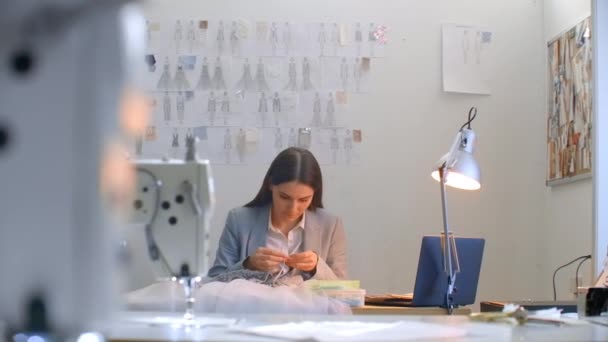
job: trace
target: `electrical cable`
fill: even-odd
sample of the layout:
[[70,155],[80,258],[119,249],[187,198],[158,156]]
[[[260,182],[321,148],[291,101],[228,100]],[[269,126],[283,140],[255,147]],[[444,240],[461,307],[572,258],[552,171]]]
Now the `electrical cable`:
[[581,259],[586,259],[591,258],[591,255],[586,255],[584,256],[583,256],[576,258],[568,263],[561,266],[556,269],[553,274],[553,300],[555,301],[557,300],[556,291],[555,281],[555,277],[558,271],[563,268],[572,264],[577,261]]
[[579,288],[578,276],[579,270],[583,263],[587,260],[591,259],[591,255],[589,255],[581,261],[578,265],[576,269],[575,278],[576,289],[575,290],[578,295],[578,286]]
[[477,112],[477,108],[473,106],[473,107],[470,108],[468,115],[468,119],[461,127],[459,131],[460,131],[467,126],[467,130],[471,128],[471,122],[476,118]]

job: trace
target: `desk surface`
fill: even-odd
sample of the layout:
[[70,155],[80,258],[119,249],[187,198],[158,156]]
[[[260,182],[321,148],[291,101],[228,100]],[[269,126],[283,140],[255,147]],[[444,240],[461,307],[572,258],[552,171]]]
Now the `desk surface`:
[[[216,321],[201,328],[184,329],[173,324],[158,324],[159,315],[171,315],[164,313],[153,313],[131,312],[121,317],[117,317],[103,329],[108,340],[114,342],[157,341],[231,341],[235,342],[248,341],[276,341],[276,338],[236,332],[235,327],[257,328],[280,324],[312,322],[327,324],[333,322],[340,324],[349,322],[388,323],[396,324],[393,328],[375,331],[360,335],[347,328],[337,328],[342,334],[337,338],[333,337],[332,341],[411,341],[415,332],[435,336],[423,339],[427,341],[445,341],[456,332],[462,335],[455,339],[461,342],[496,341],[550,341],[554,342],[573,341],[608,341],[608,326],[583,322],[577,325],[565,325],[561,326],[538,324],[529,324],[521,326],[512,326],[507,324],[472,322],[465,316],[409,316],[405,317],[391,316],[323,316],[275,315],[211,316],[210,321]],[[316,331],[308,331],[298,338],[307,338],[306,334],[314,335]],[[216,324],[222,320],[232,320],[228,325]],[[204,321],[206,317],[197,318]],[[444,337],[436,336],[444,333]]]
[[[366,305],[361,307],[353,307],[352,311],[354,315],[417,315],[421,316],[432,315],[447,315],[446,309],[435,307],[407,307]],[[456,315],[469,315],[472,310],[468,307],[455,308],[453,312]]]

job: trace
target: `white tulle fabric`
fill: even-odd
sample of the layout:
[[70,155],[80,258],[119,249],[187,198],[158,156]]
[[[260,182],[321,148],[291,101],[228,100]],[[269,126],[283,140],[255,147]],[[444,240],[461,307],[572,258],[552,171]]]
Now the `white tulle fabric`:
[[[304,283],[297,285],[283,285],[274,287],[242,279],[237,279],[229,282],[221,282],[215,281],[204,284],[193,293],[196,300],[194,307],[196,313],[249,314],[274,314],[278,313],[289,314],[351,314],[351,310],[348,305],[332,298],[317,294],[306,287]],[[128,293],[126,299],[128,309],[142,311],[183,312],[185,308],[185,298],[184,291],[181,285],[175,282],[167,281],[156,283],[141,289]]]

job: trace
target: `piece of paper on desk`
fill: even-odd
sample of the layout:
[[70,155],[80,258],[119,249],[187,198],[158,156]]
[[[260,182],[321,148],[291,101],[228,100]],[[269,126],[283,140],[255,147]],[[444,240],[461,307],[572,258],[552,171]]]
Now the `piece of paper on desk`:
[[244,328],[236,328],[232,330],[234,332],[294,341],[310,340],[319,341],[358,341],[413,340],[437,338],[450,338],[463,337],[467,335],[467,330],[463,328],[453,327],[430,323],[407,321],[400,321],[389,323],[348,321],[350,322],[329,321],[321,322],[304,321],[302,322],[260,326]]
[[205,327],[226,327],[234,325],[238,320],[235,318],[230,318],[206,316],[204,315],[197,316],[193,319],[184,319],[183,314],[169,313],[164,314],[160,313],[154,313],[154,314],[143,312],[138,313],[134,312],[130,315],[127,315],[120,321],[132,323],[138,323],[150,325],[169,326],[174,328],[185,327],[196,327],[200,328]]
[[557,307],[541,310],[529,311],[517,304],[508,303],[504,305],[502,312],[490,312],[474,313],[470,315],[471,319],[476,321],[491,322],[500,322],[512,324],[520,324],[537,323],[561,325],[564,324],[579,324],[582,322],[576,318],[569,317],[561,315],[561,309],[555,308]]

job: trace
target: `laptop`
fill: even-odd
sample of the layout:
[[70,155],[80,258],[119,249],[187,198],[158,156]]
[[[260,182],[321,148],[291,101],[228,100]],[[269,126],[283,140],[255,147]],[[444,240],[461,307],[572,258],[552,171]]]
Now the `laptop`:
[[[437,236],[424,236],[422,240],[413,297],[399,295],[377,296],[366,296],[366,304],[375,305],[409,306],[413,307],[436,306],[445,306],[445,298],[447,286],[447,276],[444,271],[441,238]],[[485,239],[475,238],[456,237],[455,241],[460,267],[460,272],[456,274],[455,287],[453,294],[453,304],[457,306],[473,304],[475,301],[481,267]]]

